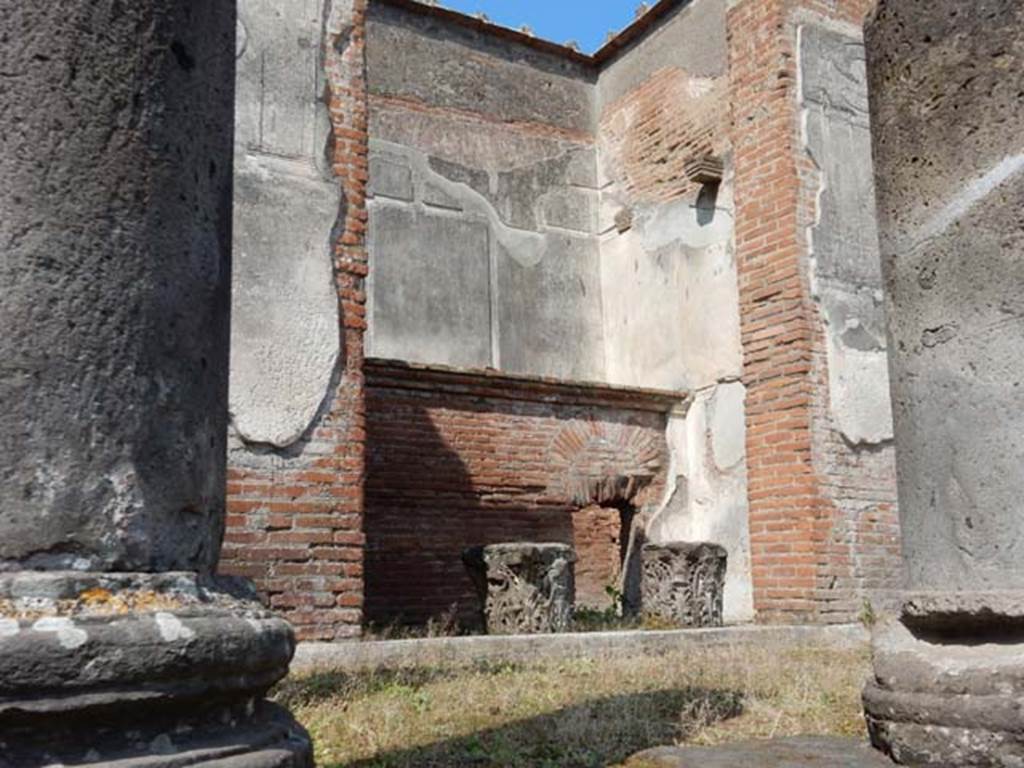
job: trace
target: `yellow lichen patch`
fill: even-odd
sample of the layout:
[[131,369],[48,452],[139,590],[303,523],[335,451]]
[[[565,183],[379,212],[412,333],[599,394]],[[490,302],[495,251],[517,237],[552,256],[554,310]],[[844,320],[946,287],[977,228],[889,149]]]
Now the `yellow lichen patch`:
[[83,591],[74,599],[50,600],[13,600],[6,598],[0,599],[0,617],[29,621],[52,617],[98,617],[180,610],[189,602],[181,596],[156,592],[151,590],[128,590],[115,592],[99,587],[93,587]]
[[78,601],[84,605],[91,606],[104,605],[108,603],[113,599],[113,595],[110,591],[100,588],[92,588],[80,594]]
[[140,590],[115,593],[99,588],[93,588],[81,593],[71,609],[71,613],[81,613],[89,615],[122,615],[132,613],[162,611],[180,609],[184,604],[182,600],[175,596],[159,593],[149,590]]

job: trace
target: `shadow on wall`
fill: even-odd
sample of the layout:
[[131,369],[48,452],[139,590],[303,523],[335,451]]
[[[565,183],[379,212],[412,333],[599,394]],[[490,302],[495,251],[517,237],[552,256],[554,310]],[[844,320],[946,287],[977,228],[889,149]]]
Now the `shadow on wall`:
[[[700,728],[739,716],[742,712],[742,697],[739,692],[723,689],[684,688],[611,696],[524,720],[415,748],[381,754],[369,759],[346,763],[344,768],[377,768],[384,765],[393,768],[458,768],[462,766],[517,768],[537,766],[574,766],[599,768],[620,763],[637,752],[674,742]],[[341,763],[327,768],[342,768]]]
[[[477,486],[459,451],[475,455],[469,434],[480,430],[470,412],[461,417],[456,406],[442,409],[448,430],[454,430],[454,448],[438,431],[431,413],[438,410],[435,398],[428,409],[426,399],[409,392],[399,395],[389,392],[385,403],[367,395],[365,555],[365,620],[369,626],[422,625],[440,620],[448,632],[456,622],[464,630],[480,630],[480,610],[476,592],[461,560],[462,551],[471,546],[513,541],[543,541],[572,544],[571,511],[563,504],[541,498],[546,488],[525,486],[513,469],[500,470],[498,455],[480,462],[495,472],[485,488]],[[504,479],[509,484],[505,495],[494,488]],[[460,445],[462,430],[467,434],[466,443]]]
[[459,556],[463,548],[482,542],[471,521],[479,505],[467,467],[458,454],[450,448],[435,427],[426,408],[418,406],[413,395],[378,409],[368,392],[366,435],[365,592],[364,615],[368,626],[422,624],[437,617],[449,606],[457,606],[457,617],[462,623],[471,617],[465,606],[472,603],[472,587]]
[[577,604],[602,610],[612,602],[605,587],[617,585],[629,525],[648,499],[660,498],[659,472],[663,462],[663,415],[538,401],[504,400],[401,386],[371,385],[366,397],[365,570],[365,621],[374,628],[432,623],[448,635],[456,622],[462,630],[480,629],[480,605],[460,557],[465,548],[503,542],[553,542],[573,545],[577,551]]

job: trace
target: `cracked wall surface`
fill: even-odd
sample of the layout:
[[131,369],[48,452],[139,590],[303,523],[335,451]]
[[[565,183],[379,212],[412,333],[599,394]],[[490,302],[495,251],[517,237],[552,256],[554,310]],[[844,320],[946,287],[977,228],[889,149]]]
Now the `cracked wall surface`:
[[[227,559],[233,569],[256,577],[273,602],[306,624],[305,637],[349,635],[361,608],[363,496],[367,488],[368,581],[411,584],[413,566],[399,561],[418,547],[403,528],[403,514],[442,534],[472,521],[477,537],[508,531],[570,530],[570,517],[524,528],[513,500],[497,499],[508,520],[482,517],[478,483],[512,464],[513,447],[498,438],[527,434],[521,415],[493,404],[492,369],[533,381],[594,382],[650,398],[648,388],[691,393],[691,405],[667,418],[663,493],[647,495],[637,517],[652,542],[707,539],[729,551],[725,611],[730,622],[761,618],[850,620],[863,595],[886,586],[894,569],[891,419],[863,89],[863,59],[854,24],[866,0],[841,0],[833,16],[751,0],[680,2],[600,65],[437,10],[378,0],[362,16],[362,3],[246,0],[240,50],[236,249],[232,480]],[[402,368],[402,405],[417,411],[416,423],[388,418],[393,392],[374,383],[364,407],[361,381],[376,366]],[[385,485],[409,470],[388,458],[417,461],[416,509],[387,495]],[[457,457],[466,498],[457,512],[432,482]],[[487,394],[454,414],[435,385],[440,376]],[[686,161],[709,155],[722,160],[722,181],[701,184],[687,177]],[[937,324],[922,336],[924,345],[950,343],[958,328]],[[610,406],[593,418],[595,434],[630,416]],[[482,448],[466,443],[466,420],[480,421]],[[502,482],[540,494],[527,472]],[[375,592],[374,616],[391,599],[386,590]],[[595,480],[600,488],[630,481],[614,475]],[[552,403],[550,419],[577,418]],[[376,478],[362,477],[364,448]],[[457,569],[458,558],[448,551],[436,554]],[[388,550],[379,531],[400,543]]]
[[603,381],[605,368],[596,231],[597,200],[591,115],[593,107],[592,77],[583,67],[462,30],[438,30],[430,20],[386,4],[372,5],[368,25],[368,86],[370,95],[371,181],[369,320],[368,354],[376,357],[578,379]]
[[239,74],[237,91],[236,170],[231,396],[232,431],[229,437],[228,514],[221,570],[253,579],[268,603],[295,626],[300,639],[335,640],[359,634],[362,620],[363,584],[362,494],[364,441],[362,350],[363,346],[367,159],[363,32],[365,0],[245,0],[239,3]]
[[800,26],[800,73],[803,135],[806,150],[819,172],[816,219],[810,231],[812,295],[820,304],[826,331],[831,414],[846,440],[853,445],[875,445],[893,440],[888,371],[887,345],[878,241],[863,42],[856,37],[813,24]]
[[830,3],[735,0],[728,10],[730,100],[736,205],[736,247],[746,399],[748,497],[755,605],[760,620],[838,622],[855,621],[867,601],[891,591],[899,571],[899,541],[889,420],[884,395],[885,337],[879,332],[877,249],[871,245],[870,156],[864,137],[862,64],[857,70],[859,28],[874,0],[840,0]]
[[[743,430],[743,398],[732,397],[742,372],[731,178],[711,187],[689,181],[684,162],[710,153],[727,159],[725,6],[721,0],[699,0],[681,7],[599,74],[461,30],[438,30],[433,22],[383,4],[371,7],[368,44],[370,107],[370,275],[368,353],[374,357],[644,387],[702,390],[687,430],[709,447],[715,430],[701,428],[709,406],[716,414],[715,424]],[[695,447],[678,457],[680,482],[696,492],[649,505],[643,519],[658,518],[650,536],[666,542],[673,536],[706,536],[727,544],[731,559],[726,600],[730,621],[752,618],[744,456],[722,468]],[[623,229],[617,221],[625,211],[631,224]]]
[[[683,389],[693,393],[689,411],[671,416],[666,433],[672,458],[667,495],[647,526],[647,538],[655,543],[707,541],[725,545],[728,555],[723,614],[729,622],[753,619],[750,540],[747,519],[744,388],[738,287],[733,237],[735,221],[729,140],[725,3],[718,0],[699,0],[676,9],[654,32],[602,71],[598,87],[598,125],[601,255],[607,376],[615,384]],[[686,178],[685,161],[711,154],[725,160],[725,176],[718,185],[701,184]]]
[[813,220],[808,230],[810,296],[816,304],[824,338],[825,385],[818,388],[814,455],[823,490],[834,510],[827,538],[828,558],[818,578],[823,615],[857,612],[865,599],[884,607],[899,575],[898,538],[895,519],[893,422],[889,385],[886,320],[883,301],[863,42],[858,30],[814,20],[798,25],[800,129],[804,150],[815,168],[809,177],[815,203]]
[[338,304],[332,266],[332,237],[338,220],[341,195],[326,158],[330,125],[322,95],[323,82],[320,46],[324,13],[321,0],[248,0],[240,6],[236,103],[234,236],[230,406],[232,425],[240,441],[283,448],[293,444],[306,432],[327,396],[339,357]]
[[727,566],[724,589],[723,614],[725,621],[731,623],[749,621],[754,618],[753,591],[750,577],[751,555],[748,517],[744,410],[745,388],[740,380],[716,384],[697,390],[688,409],[683,413],[673,414],[668,421],[667,438],[671,458],[666,499],[648,526],[648,538],[655,543],[682,541],[718,543],[727,550]]

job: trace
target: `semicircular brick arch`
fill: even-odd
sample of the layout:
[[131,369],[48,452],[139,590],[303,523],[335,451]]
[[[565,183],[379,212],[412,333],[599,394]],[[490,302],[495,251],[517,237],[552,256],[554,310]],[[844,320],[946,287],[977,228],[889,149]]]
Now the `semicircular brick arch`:
[[665,446],[651,430],[636,425],[580,421],[573,421],[563,427],[554,439],[549,450],[549,460],[554,478],[550,490],[554,495],[567,499],[580,506],[610,504],[616,502],[635,502],[640,494],[658,477],[662,469]]

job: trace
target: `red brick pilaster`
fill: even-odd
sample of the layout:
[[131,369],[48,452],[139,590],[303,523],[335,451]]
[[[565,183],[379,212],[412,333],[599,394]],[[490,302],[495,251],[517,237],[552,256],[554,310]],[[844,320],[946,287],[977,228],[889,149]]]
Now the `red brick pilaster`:
[[363,335],[366,327],[364,282],[367,275],[365,191],[368,174],[368,148],[365,69],[365,0],[335,0],[327,19],[324,39],[325,93],[333,131],[329,152],[335,177],[343,192],[334,248],[334,270],[340,310],[343,362],[328,412],[315,424],[300,450],[267,457],[255,465],[229,468],[228,516],[221,570],[251,577],[273,607],[294,625],[300,640],[335,640],[361,634],[364,587],[363,534],[365,430]]
[[[735,155],[736,249],[747,404],[747,451],[754,602],[760,621],[845,621],[856,617],[849,599],[842,612],[829,607],[828,589],[851,572],[848,550],[835,541],[837,511],[834,502],[837,490],[848,478],[829,477],[820,468],[832,463],[832,428],[828,421],[828,380],[823,320],[810,294],[807,229],[814,219],[818,177],[801,144],[796,30],[800,13],[860,25],[874,0],[740,0],[731,6],[727,19],[730,69],[731,137]],[[843,471],[855,476],[861,470],[854,457]],[[893,510],[882,505],[879,514],[893,516]]]

